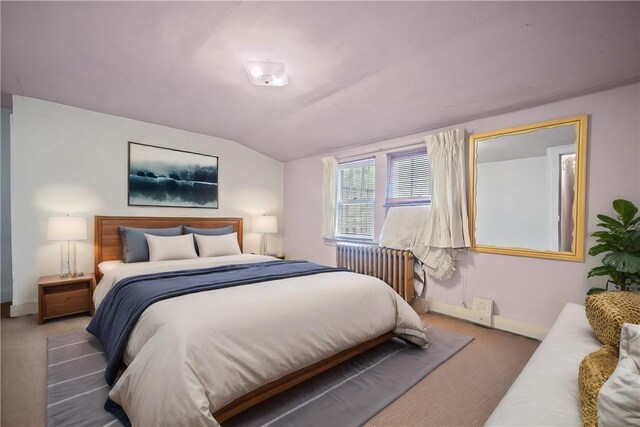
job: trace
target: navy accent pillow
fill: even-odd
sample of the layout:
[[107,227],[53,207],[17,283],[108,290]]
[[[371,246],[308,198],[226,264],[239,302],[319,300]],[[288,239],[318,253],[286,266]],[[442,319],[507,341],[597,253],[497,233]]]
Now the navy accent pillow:
[[188,234],[192,233],[194,236],[194,243],[196,250],[196,252],[199,256],[199,251],[195,235],[224,235],[233,233],[234,229],[232,225],[216,228],[196,228],[187,226],[183,226],[184,234]]
[[178,226],[170,228],[148,228],[150,229],[119,226],[122,243],[123,261],[126,263],[140,262],[149,261],[149,249],[144,233],[156,236],[180,236],[182,233],[182,226]]

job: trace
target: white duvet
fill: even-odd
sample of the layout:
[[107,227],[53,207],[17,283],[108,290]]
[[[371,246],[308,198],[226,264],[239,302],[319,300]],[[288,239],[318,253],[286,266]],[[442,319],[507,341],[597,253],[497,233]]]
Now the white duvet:
[[[195,293],[157,302],[146,309],[130,335],[124,357],[127,367],[108,395],[125,410],[133,426],[218,426],[212,414],[235,399],[261,386],[353,346],[390,331],[423,346],[428,345],[419,316],[388,285],[376,278],[348,272],[332,272]],[[230,264],[270,261],[274,258],[255,255],[239,255],[182,261],[125,264],[105,274],[93,295],[96,308],[113,285],[123,278],[147,273]]]

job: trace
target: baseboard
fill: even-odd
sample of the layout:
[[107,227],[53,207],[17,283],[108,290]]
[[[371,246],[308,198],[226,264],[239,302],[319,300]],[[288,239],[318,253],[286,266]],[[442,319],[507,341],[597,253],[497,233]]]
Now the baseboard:
[[38,314],[38,302],[27,302],[29,303],[17,304],[12,304],[10,307],[10,317],[16,317],[31,314]]
[[[545,326],[538,325],[527,322],[498,315],[494,315],[492,323],[493,328],[510,332],[536,339],[542,340],[548,332],[549,328]],[[476,323],[477,323],[477,314],[473,310],[457,305],[435,300],[428,298],[429,310],[433,312],[439,313]]]
[[543,340],[547,334],[550,328],[546,326],[539,325],[515,319],[508,318],[504,316],[495,315],[497,316],[493,316],[493,322],[494,328],[511,332],[521,335],[540,340]]

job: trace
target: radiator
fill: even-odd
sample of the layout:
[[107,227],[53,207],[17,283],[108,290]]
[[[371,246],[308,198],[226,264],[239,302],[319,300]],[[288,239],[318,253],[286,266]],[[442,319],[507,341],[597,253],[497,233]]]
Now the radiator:
[[403,298],[410,303],[414,295],[413,277],[414,255],[409,251],[386,248],[375,245],[348,243],[337,243],[337,266],[359,273],[379,278],[388,284]]

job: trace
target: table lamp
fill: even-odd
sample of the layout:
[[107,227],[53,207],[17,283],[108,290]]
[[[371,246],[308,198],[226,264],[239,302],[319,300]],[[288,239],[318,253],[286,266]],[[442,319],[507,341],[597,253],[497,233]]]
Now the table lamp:
[[268,255],[268,250],[267,239],[265,234],[270,233],[277,233],[277,216],[261,215],[263,216],[255,216],[253,219],[253,231],[262,234],[261,241],[260,255]]
[[[61,241],[60,252],[60,277],[77,277],[76,263],[76,245],[74,241],[83,240],[87,240],[87,225],[85,217],[76,217],[66,216],[64,217],[50,217],[48,223],[48,232],[47,236],[48,240],[57,241]],[[65,251],[66,253],[66,263],[65,260]],[[66,252],[65,246],[64,242],[66,242]]]

